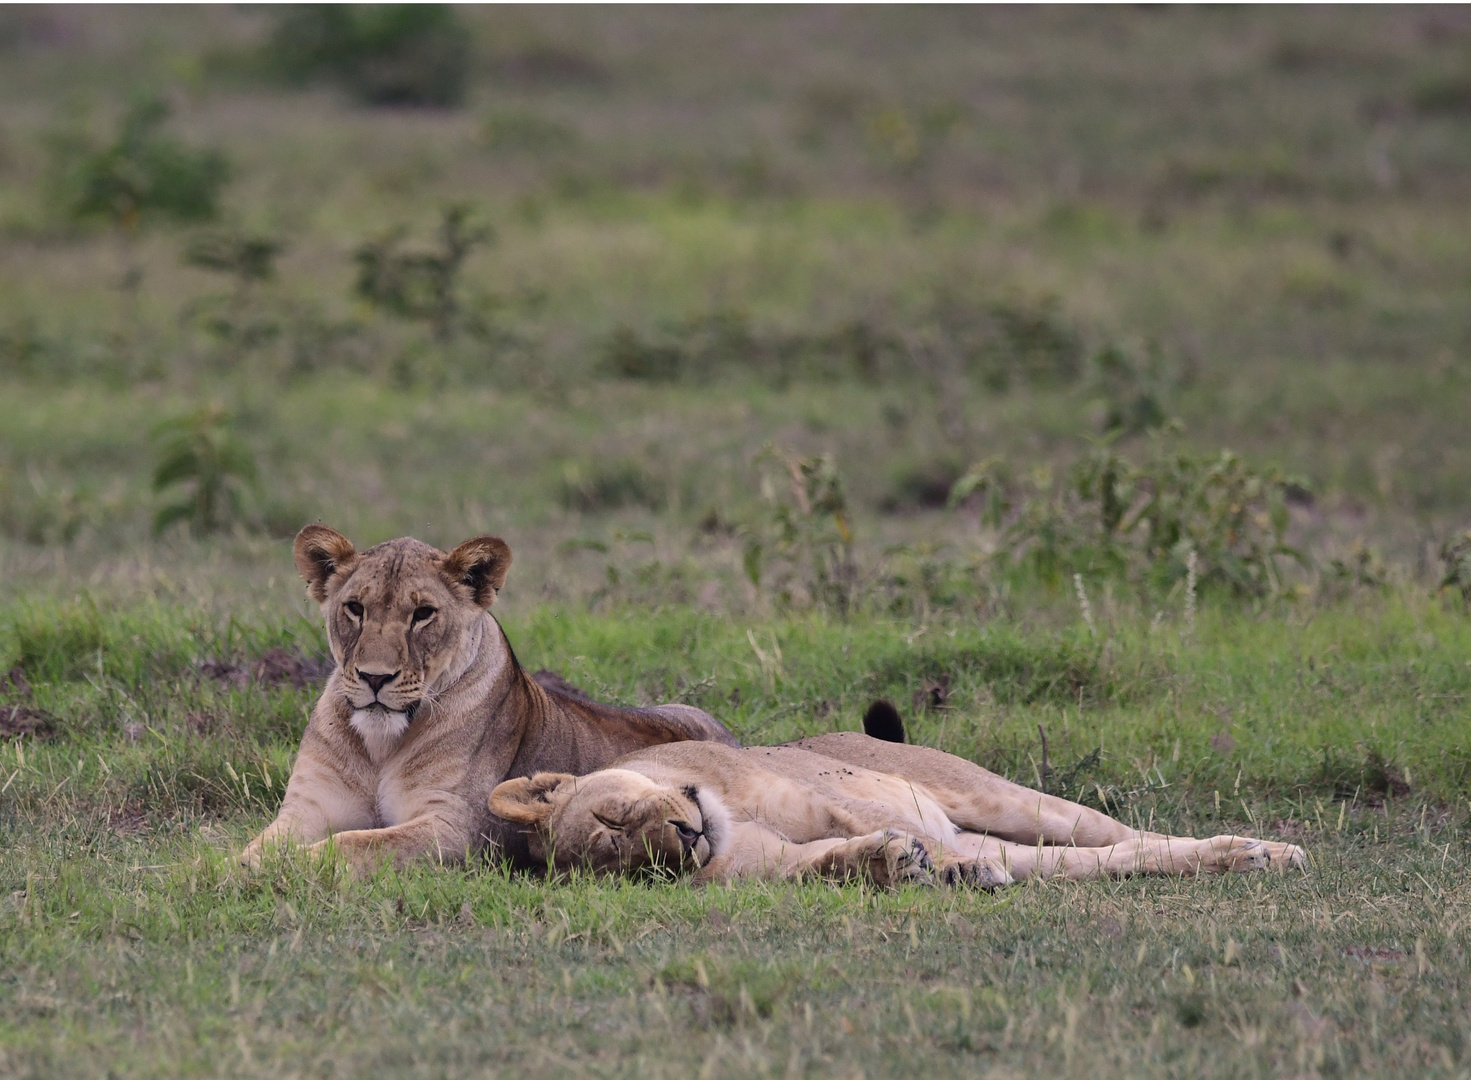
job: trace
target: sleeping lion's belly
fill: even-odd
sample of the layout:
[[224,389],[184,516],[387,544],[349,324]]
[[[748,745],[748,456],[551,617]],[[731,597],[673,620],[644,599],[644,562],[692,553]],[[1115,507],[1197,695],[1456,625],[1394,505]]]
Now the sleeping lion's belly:
[[[819,802],[830,800],[840,805],[847,805],[864,816],[890,814],[894,823],[941,839],[957,831],[944,810],[926,788],[896,776],[867,769],[794,748],[780,747],[745,748],[742,753],[753,757],[762,768],[774,773],[793,787]],[[788,786],[774,784],[763,789],[772,793]],[[779,812],[774,805],[763,808],[774,816]]]

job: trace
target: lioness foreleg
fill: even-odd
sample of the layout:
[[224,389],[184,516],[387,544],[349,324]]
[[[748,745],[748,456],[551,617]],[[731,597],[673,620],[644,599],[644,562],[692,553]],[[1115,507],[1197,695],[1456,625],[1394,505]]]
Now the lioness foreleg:
[[370,872],[386,861],[399,868],[422,858],[443,864],[463,862],[472,847],[471,830],[453,819],[434,813],[427,813],[392,827],[348,830],[336,833],[311,845],[308,850],[314,854],[325,854],[331,847],[343,853],[356,872]]
[[1107,846],[1144,835],[1137,830],[1099,811],[1016,784],[970,761],[928,747],[885,742],[852,733],[836,733],[803,739],[793,746],[922,785],[954,824],[970,832],[995,836],[1018,843],[1073,844],[1090,847]]
[[367,792],[358,789],[337,771],[316,759],[305,747],[289,780],[285,795],[276,817],[241,853],[241,862],[252,868],[258,866],[266,848],[278,844],[313,844],[337,831],[362,829],[371,825],[374,818],[372,802]]

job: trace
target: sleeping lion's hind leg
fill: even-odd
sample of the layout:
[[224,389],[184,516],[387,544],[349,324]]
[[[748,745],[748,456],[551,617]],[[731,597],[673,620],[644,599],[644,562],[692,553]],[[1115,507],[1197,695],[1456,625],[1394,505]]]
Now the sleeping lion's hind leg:
[[1160,836],[1146,836],[1106,847],[1089,847],[1058,845],[1021,845],[987,838],[983,845],[985,854],[1001,862],[1015,879],[1062,877],[1073,881],[1140,874],[1178,876],[1248,872],[1271,869],[1282,870],[1304,866],[1305,853],[1294,845],[1229,835],[1203,839]]

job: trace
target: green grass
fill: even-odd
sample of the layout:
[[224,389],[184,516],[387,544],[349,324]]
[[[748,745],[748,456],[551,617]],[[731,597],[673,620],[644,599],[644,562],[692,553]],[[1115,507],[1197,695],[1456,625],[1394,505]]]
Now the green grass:
[[[681,609],[590,614],[542,606],[508,621],[519,655],[622,702],[682,698],[716,710],[750,742],[858,725],[858,712],[878,693],[903,702],[915,740],[964,754],[1030,784],[1040,779],[1036,725],[1043,724],[1058,773],[1100,745],[1104,756],[1069,789],[1138,823],[1201,836],[1240,829],[1299,841],[1311,852],[1307,873],[1230,879],[1027,885],[997,895],[756,884],[700,891],[678,882],[538,881],[488,866],[385,874],[364,883],[290,857],[248,876],[230,858],[276,806],[313,690],[220,686],[198,671],[201,658],[250,659],[281,641],[310,650],[321,640],[278,623],[211,622],[205,613],[30,602],[9,608],[0,644],[28,660],[35,704],[58,718],[60,737],[3,749],[0,1051],[12,1075],[355,1075],[377,1070],[448,1076],[515,1068],[537,1075],[667,1073],[848,1075],[969,1074],[982,1067],[1061,1075],[1251,1075],[1289,1071],[1456,1075],[1466,1033],[1453,988],[1468,975],[1459,893],[1465,889],[1467,624],[1460,611],[1401,593],[1251,616],[1208,605],[1192,633],[1174,616],[1152,627],[1134,612],[1103,621],[1101,645],[1081,625],[967,624],[834,623],[813,617],[741,624]],[[911,693],[947,678],[947,709],[920,714]]]
[[20,880],[5,920],[7,1073],[16,1075],[463,1075],[514,1070],[535,1075],[852,1075],[968,1075],[993,1068],[1033,1075],[1252,1075],[1316,1071],[1362,1075],[1457,1075],[1465,1036],[1457,988],[1466,975],[1464,918],[1455,897],[1467,880],[1459,829],[1442,825],[1427,836],[1395,814],[1372,842],[1365,824],[1309,831],[1315,866],[1301,877],[1020,887],[996,898],[963,893],[872,894],[858,888],[752,885],[701,892],[665,884],[536,883],[487,872],[424,871],[348,885],[325,871],[280,865],[247,882],[195,833],[141,842],[77,830],[48,839],[49,852],[81,855],[94,868]]

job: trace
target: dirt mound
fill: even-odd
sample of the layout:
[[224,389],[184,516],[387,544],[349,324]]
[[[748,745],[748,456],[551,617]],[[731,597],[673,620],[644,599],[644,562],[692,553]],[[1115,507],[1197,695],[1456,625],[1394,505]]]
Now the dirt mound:
[[267,650],[254,664],[243,664],[219,658],[213,658],[202,661],[199,666],[200,673],[224,685],[242,688],[252,685],[270,687],[289,684],[298,689],[323,683],[335,665],[329,657],[308,657],[279,647]]
[[0,736],[8,738],[18,738],[31,737],[44,739],[52,736],[56,733],[57,723],[56,718],[42,710],[20,704],[0,704]]
[[56,734],[58,726],[57,718],[44,710],[37,708],[31,703],[32,689],[21,667],[16,666],[0,677],[0,697],[7,700],[0,700],[0,738],[48,738]]

